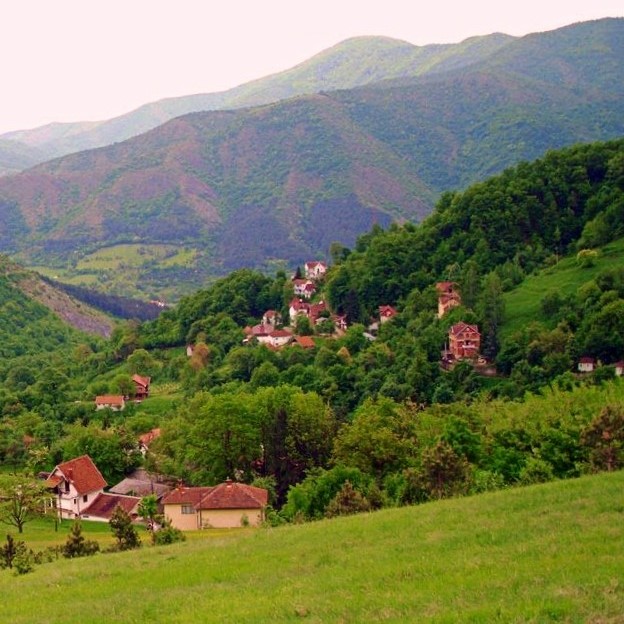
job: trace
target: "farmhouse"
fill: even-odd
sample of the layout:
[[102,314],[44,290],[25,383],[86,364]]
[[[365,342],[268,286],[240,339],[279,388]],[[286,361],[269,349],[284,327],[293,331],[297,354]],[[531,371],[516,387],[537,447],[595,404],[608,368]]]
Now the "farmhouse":
[[125,399],[123,395],[100,395],[95,397],[95,404],[97,410],[108,408],[116,411],[120,411],[124,409],[125,405]]
[[193,530],[203,528],[231,528],[245,526],[258,526],[264,519],[264,513],[268,500],[268,490],[235,482],[229,480],[216,486],[210,487],[178,487],[165,497],[163,501],[165,515],[174,527],[183,530]]

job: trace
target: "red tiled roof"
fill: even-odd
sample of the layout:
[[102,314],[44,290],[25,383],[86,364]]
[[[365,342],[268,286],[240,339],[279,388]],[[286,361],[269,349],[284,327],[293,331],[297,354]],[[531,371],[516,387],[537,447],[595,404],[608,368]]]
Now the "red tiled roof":
[[132,381],[133,381],[138,384],[145,388],[149,387],[151,381],[151,377],[147,376],[141,376],[135,373],[132,377]]
[[107,405],[124,406],[124,397],[121,395],[98,395],[95,400],[96,405]]
[[161,435],[161,428],[155,428],[150,431],[139,436],[138,442],[146,446],[149,445],[152,441]]
[[198,509],[252,509],[264,507],[268,502],[268,493],[265,489],[229,481],[210,487],[185,487],[177,488],[168,495],[162,501],[164,505],[191,503]]
[[594,359],[591,357],[581,357],[579,360],[580,363],[591,364],[595,363],[594,362]]
[[292,335],[291,332],[285,329],[279,329],[275,330],[270,333],[270,337],[275,338],[285,337],[289,337]]
[[295,336],[295,342],[300,346],[305,349],[309,348],[313,348],[316,346],[314,340],[309,336]]
[[201,500],[213,487],[189,487],[181,486],[170,492],[163,500],[163,504],[179,504],[190,503],[197,506]]
[[107,483],[91,459],[88,455],[85,455],[57,465],[54,470],[53,475],[46,480],[49,484],[58,471],[62,477],[73,485],[80,496],[103,488],[107,485]]
[[382,316],[393,316],[397,314],[397,310],[391,306],[389,305],[381,305],[383,306],[379,306],[379,314]]
[[102,518],[110,519],[116,507],[121,506],[129,515],[141,501],[141,497],[118,495],[119,494],[100,493],[88,507],[81,512],[81,516],[92,516]]
[[480,335],[478,330],[478,326],[465,323],[466,322],[459,322],[452,326],[449,330],[449,334],[454,335],[458,335],[466,331],[471,331],[476,333]]
[[214,487],[211,491],[202,498],[198,509],[242,509],[263,508],[268,502],[268,492],[264,489],[230,481],[228,481]]

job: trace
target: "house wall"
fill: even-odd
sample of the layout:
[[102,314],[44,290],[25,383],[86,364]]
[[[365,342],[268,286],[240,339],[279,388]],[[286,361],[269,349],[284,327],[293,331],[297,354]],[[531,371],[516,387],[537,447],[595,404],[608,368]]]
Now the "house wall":
[[204,528],[233,528],[242,527],[242,517],[247,516],[250,526],[258,526],[262,521],[262,511],[259,509],[227,509],[223,510],[200,510],[199,515],[200,526]]
[[197,513],[189,514],[182,514],[182,505],[178,504],[174,505],[165,504],[164,507],[164,514],[167,519],[170,520],[173,527],[182,530],[194,530],[198,528],[198,517]]

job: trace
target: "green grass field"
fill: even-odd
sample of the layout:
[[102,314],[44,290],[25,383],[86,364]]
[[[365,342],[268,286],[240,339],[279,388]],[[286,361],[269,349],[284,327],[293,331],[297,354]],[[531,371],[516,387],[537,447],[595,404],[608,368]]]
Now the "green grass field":
[[[562,259],[558,264],[529,277],[517,288],[505,294],[505,322],[502,328],[502,335],[510,335],[532,321],[543,317],[540,309],[540,303],[543,297],[550,292],[558,291],[563,295],[573,294],[585,283],[593,279],[603,270],[615,266],[624,266],[624,239],[620,239],[602,248],[594,266],[589,268],[582,268],[578,266],[575,256]],[[549,320],[544,318],[544,323]]]
[[102,554],[82,560],[62,560],[40,566],[33,573],[18,578],[9,571],[0,572],[1,621],[16,624],[80,622],[84,623],[291,622],[518,622],[615,623],[624,621],[624,471],[381,512],[274,529],[242,530],[226,534],[196,533],[185,543],[164,547],[145,547],[132,553]]

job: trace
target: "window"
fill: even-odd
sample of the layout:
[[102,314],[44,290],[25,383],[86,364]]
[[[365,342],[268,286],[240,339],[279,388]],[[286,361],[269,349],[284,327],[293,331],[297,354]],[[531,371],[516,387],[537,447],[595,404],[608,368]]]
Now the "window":
[[85,502],[85,504],[88,500],[88,495],[83,495],[83,502]]
[[65,479],[64,484],[65,493],[68,493],[70,489],[70,485],[68,481],[66,480]]
[[186,503],[188,504],[182,504],[181,509],[181,513],[184,514],[194,514],[195,510],[192,504]]

